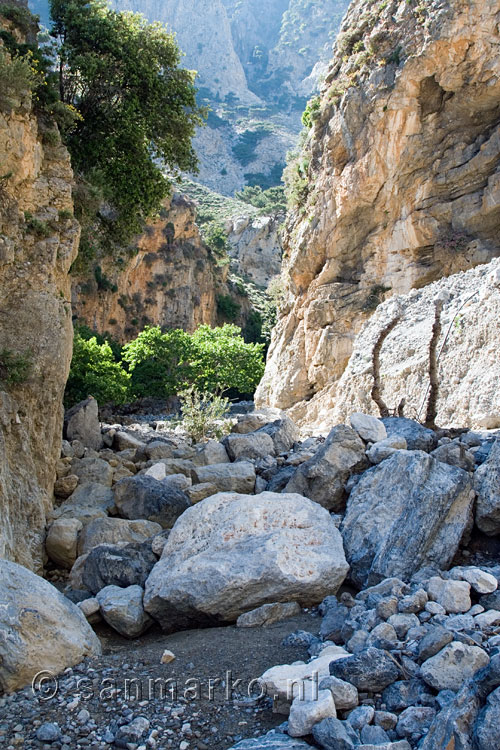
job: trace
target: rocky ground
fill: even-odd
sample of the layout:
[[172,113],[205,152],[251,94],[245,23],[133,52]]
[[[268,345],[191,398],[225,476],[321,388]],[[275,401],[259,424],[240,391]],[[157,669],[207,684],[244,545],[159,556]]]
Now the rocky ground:
[[[323,436],[302,438],[292,420],[277,411],[235,413],[225,439],[194,444],[180,426],[153,419],[99,425],[96,403],[91,398],[67,414],[53,511],[46,540],[48,582],[12,563],[0,561],[7,607],[0,611],[0,732],[6,748],[149,748],[270,750],[351,750],[471,749],[492,750],[499,746],[496,734],[500,696],[500,493],[500,442],[495,431],[432,430],[406,418],[378,419],[358,412]],[[233,692],[226,685],[241,679]]]

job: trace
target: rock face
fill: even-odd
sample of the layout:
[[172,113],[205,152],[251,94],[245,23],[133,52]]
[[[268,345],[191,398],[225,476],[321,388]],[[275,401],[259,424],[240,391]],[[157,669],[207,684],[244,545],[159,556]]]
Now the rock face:
[[147,580],[144,602],[145,609],[166,629],[187,627],[195,622],[234,621],[241,614],[267,603],[296,601],[305,606],[319,601],[328,593],[334,593],[345,578],[348,568],[345,559],[340,535],[327,511],[300,495],[265,493],[255,496],[221,493],[204,500],[184,513],[174,526],[160,559]]
[[471,519],[473,496],[471,476],[461,469],[437,461],[421,451],[400,451],[364,474],[350,495],[344,520],[341,528],[347,558],[351,567],[351,576],[358,584],[375,583],[390,576],[397,576],[404,579],[425,565],[433,565],[438,568],[447,568],[457,550],[462,537]]
[[88,656],[97,656],[101,650],[100,643],[79,608],[58,592],[56,588],[20,565],[0,559],[0,599],[2,603],[0,610],[0,689],[9,692],[28,685],[36,674],[42,670],[57,674],[81,661]]
[[[286,297],[271,347],[266,374],[257,395],[257,403],[291,410],[296,419],[320,422],[321,412],[334,406],[349,411],[366,411],[366,405],[357,403],[366,387],[366,375],[373,346],[360,346],[356,383],[351,374],[338,391],[336,385],[346,370],[356,336],[379,303],[389,294],[406,294],[444,276],[455,274],[487,261],[499,254],[499,126],[495,103],[500,91],[496,5],[488,0],[471,3],[461,0],[445,5],[437,1],[418,6],[390,3],[376,8],[357,0],[349,7],[324,84],[320,108],[300,158],[307,171],[300,209],[290,216],[284,242]],[[455,421],[475,423],[499,412],[496,400],[489,407],[488,392],[497,400],[493,386],[498,371],[491,345],[498,339],[498,301],[492,297],[481,303],[464,312],[463,347],[458,332],[440,365],[448,393],[442,393],[437,416],[441,423]],[[423,398],[427,382],[422,382],[424,351],[428,346],[434,311],[429,303],[417,323],[392,331],[392,339],[399,337],[401,369],[394,371],[395,349],[386,342],[392,369],[382,362],[386,400],[393,408],[402,392],[413,406]],[[489,363],[493,365],[491,381],[476,389]],[[477,289],[472,276],[468,278],[469,297]],[[426,294],[415,292],[415,302]],[[492,332],[485,319],[491,315]]]
[[500,531],[500,440],[496,440],[487,459],[477,470],[474,477],[475,489],[477,493],[476,518],[476,524],[483,532],[489,535],[497,535]]
[[231,266],[237,274],[252,281],[258,286],[267,287],[272,278],[280,275],[282,250],[280,236],[278,231],[281,223],[280,218],[265,216],[252,217],[245,216],[233,218],[226,223],[225,229],[228,235],[229,253],[231,260]]
[[79,440],[84,446],[97,451],[101,449],[103,444],[98,414],[98,406],[97,401],[91,397],[77,404],[66,412],[64,418],[64,436],[68,441]]
[[[2,520],[0,531],[0,555],[37,571],[42,565],[42,546],[46,515],[51,507],[56,463],[60,450],[63,415],[62,398],[72,353],[72,334],[69,280],[68,271],[75,257],[80,228],[74,218],[71,192],[73,178],[68,153],[61,144],[55,126],[39,121],[32,108],[28,92],[9,109],[0,111],[0,151],[2,155],[0,199],[0,513]],[[24,376],[19,357],[29,366]],[[0,30],[9,23],[0,15]]]

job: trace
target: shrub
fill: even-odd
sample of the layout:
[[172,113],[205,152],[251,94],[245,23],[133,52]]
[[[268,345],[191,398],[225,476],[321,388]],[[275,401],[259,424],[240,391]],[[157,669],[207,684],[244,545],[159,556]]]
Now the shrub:
[[118,404],[124,403],[128,400],[130,375],[126,372],[121,364],[115,360],[112,349],[108,342],[99,344],[95,336],[87,340],[77,332],[74,339],[73,356],[69,378],[66,387],[64,401],[67,408],[91,395],[101,404],[111,402]]
[[0,47],[0,110],[7,112],[25,105],[30,99],[32,89],[35,79],[35,74],[28,56],[23,56],[17,55],[12,57]]
[[302,116],[302,123],[306,128],[310,129],[315,121],[319,116],[320,112],[321,102],[320,98],[317,96],[309,101],[304,112]]
[[235,194],[236,198],[259,209],[259,214],[266,215],[272,215],[278,213],[286,213],[286,199],[283,186],[272,187],[264,190],[258,185],[254,186],[246,185],[241,192]]
[[0,351],[0,384],[6,386],[13,385],[17,385],[25,382],[29,375],[32,365],[28,355],[24,354],[18,354],[5,348]]
[[220,315],[230,322],[234,322],[240,313],[241,307],[230,295],[217,295],[217,310]]
[[220,439],[229,432],[229,422],[223,421],[228,412],[229,400],[219,396],[199,391],[192,387],[180,394],[182,413],[182,425],[195,443],[210,438]]
[[223,258],[227,257],[228,249],[228,239],[223,227],[216,221],[212,221],[203,227],[202,233],[202,237],[205,243],[214,255],[219,258]]

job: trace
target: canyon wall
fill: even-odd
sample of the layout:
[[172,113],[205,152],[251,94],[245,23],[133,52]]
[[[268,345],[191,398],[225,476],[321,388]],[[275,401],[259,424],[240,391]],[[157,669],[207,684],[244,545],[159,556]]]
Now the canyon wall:
[[[29,90],[23,90],[8,103],[1,96],[0,119],[0,516],[0,556],[37,570],[42,567],[42,548],[46,513],[51,507],[56,461],[60,454],[63,412],[62,398],[72,353],[72,335],[69,270],[77,251],[79,228],[74,218],[71,192],[73,176],[67,151],[61,144],[56,127],[35,115]],[[0,29],[13,31],[12,23],[0,15]]]
[[337,404],[336,384],[346,370],[358,332],[383,300],[488,261],[500,253],[500,75],[499,40],[500,9],[494,0],[431,2],[417,6],[404,2],[376,3],[353,1],[341,29],[317,112],[313,112],[311,130],[291,181],[298,203],[288,220],[284,245],[286,294],[256,402],[290,410],[298,421],[315,423]]

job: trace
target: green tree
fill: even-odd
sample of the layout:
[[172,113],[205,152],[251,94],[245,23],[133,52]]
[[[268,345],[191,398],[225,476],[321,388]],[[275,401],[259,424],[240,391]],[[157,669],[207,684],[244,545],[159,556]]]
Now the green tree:
[[91,395],[101,404],[111,402],[119,404],[127,401],[129,394],[129,384],[130,376],[115,359],[111,348],[108,342],[99,344],[95,336],[86,340],[77,332],[74,339],[74,346],[70,374],[67,382],[64,401],[67,408]]
[[75,108],[81,116],[65,136],[75,170],[87,180],[101,189],[103,198],[111,204],[116,213],[108,212],[103,222],[115,239],[124,240],[142,229],[144,221],[158,210],[172,186],[161,165],[166,165],[171,173],[196,170],[197,161],[191,142],[197,125],[201,125],[203,112],[196,104],[195,73],[179,67],[180,55],[174,36],[159,23],[150,24],[139,14],[114,12],[101,0],[51,0],[52,32],[57,42],[60,99],[63,103]]

